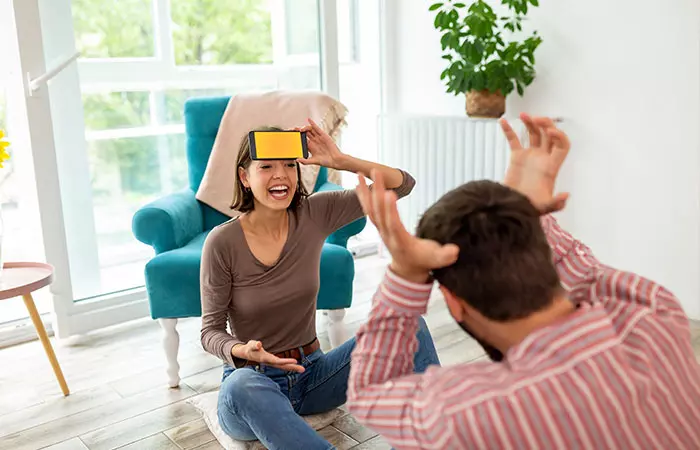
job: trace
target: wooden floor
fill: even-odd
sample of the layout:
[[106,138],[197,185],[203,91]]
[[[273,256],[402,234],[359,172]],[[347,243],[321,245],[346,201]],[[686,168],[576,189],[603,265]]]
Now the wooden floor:
[[[182,383],[180,389],[168,389],[165,385],[159,326],[149,319],[107,329],[61,344],[53,342],[72,394],[66,398],[62,396],[39,343],[35,342],[0,350],[0,449],[16,450],[48,448],[54,450],[112,449],[177,450],[195,449],[210,450],[221,448],[207,428],[198,411],[184,400],[200,393],[218,389],[222,371],[220,361],[203,351],[199,343],[199,319],[191,319],[180,322],[181,343],[180,358]],[[483,358],[483,351],[453,322],[436,291],[426,318],[434,338],[443,366]],[[349,332],[353,333],[367,317],[371,297],[383,273],[386,262],[375,256],[357,260],[354,304],[345,317]],[[358,425],[351,416],[344,416],[320,433],[339,449],[386,449],[390,448],[375,433]],[[700,327],[695,327],[694,336],[695,347],[700,355]],[[325,351],[330,347],[326,335],[324,331],[318,335]],[[319,330],[323,330],[323,318],[319,316]]]

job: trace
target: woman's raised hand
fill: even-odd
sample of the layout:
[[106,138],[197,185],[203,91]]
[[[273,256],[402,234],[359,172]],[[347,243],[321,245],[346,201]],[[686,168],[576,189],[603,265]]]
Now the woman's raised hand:
[[298,131],[306,132],[308,149],[310,154],[309,158],[299,158],[298,161],[303,164],[314,164],[334,169],[340,168],[341,161],[344,155],[337,146],[334,140],[317,124],[312,119],[308,119],[309,125],[295,129]]

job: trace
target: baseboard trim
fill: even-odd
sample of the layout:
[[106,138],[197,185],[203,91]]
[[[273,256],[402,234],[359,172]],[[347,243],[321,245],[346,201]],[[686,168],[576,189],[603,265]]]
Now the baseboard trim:
[[[11,322],[0,326],[0,349],[14,346],[33,341],[38,339],[35,329],[30,319],[28,318]],[[53,337],[54,333],[51,321],[51,316],[49,313],[40,316],[48,335]]]

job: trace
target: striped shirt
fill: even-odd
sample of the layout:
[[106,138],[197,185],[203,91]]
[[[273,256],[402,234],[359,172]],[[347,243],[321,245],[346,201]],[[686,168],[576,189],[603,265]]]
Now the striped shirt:
[[689,321],[674,296],[663,287],[640,276],[601,265],[587,247],[562,230],[552,216],[542,218],[559,277],[578,309],[564,320],[534,332],[506,352],[504,363],[482,361],[443,368],[432,366],[423,374],[412,374],[419,315],[425,313],[433,284],[413,284],[388,271],[375,296],[369,321],[360,328],[352,358],[347,407],[357,420],[380,434],[397,449],[509,449],[700,449],[700,368],[691,346]]

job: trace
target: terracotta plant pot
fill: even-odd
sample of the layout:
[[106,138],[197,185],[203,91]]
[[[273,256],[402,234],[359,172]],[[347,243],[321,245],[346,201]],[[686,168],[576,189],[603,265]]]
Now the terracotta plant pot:
[[482,91],[471,91],[466,93],[466,112],[470,117],[485,118],[499,118],[505,113],[506,99],[504,95],[499,92],[493,93],[486,90]]

